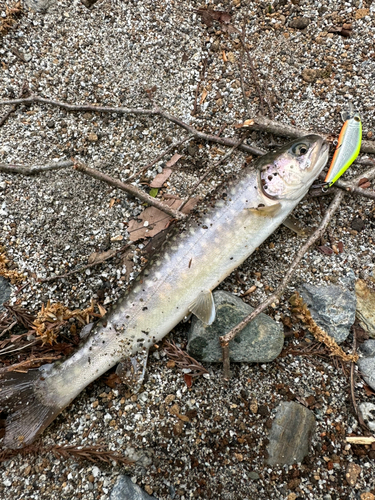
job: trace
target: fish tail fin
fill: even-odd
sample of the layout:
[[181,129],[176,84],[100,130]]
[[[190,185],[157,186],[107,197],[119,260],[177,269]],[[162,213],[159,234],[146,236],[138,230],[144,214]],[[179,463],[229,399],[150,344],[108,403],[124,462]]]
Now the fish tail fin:
[[[5,430],[5,435],[3,441],[3,445],[13,449],[20,448],[33,442],[54,419],[61,412],[63,408],[51,402],[50,398],[43,398],[43,390],[45,387],[43,384],[43,373],[38,369],[36,370],[30,370],[26,373],[12,372],[7,372],[0,374],[0,411],[6,415]],[[49,399],[48,403],[42,399]]]

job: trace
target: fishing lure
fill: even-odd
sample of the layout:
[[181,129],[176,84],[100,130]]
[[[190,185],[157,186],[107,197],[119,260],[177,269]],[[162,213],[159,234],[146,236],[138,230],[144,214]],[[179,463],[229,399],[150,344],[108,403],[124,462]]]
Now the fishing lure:
[[326,188],[332,186],[350,166],[358,156],[360,149],[362,137],[362,125],[359,113],[353,111],[352,105],[350,105],[349,111],[342,113],[344,124],[339,135],[338,142],[329,170],[325,179]]

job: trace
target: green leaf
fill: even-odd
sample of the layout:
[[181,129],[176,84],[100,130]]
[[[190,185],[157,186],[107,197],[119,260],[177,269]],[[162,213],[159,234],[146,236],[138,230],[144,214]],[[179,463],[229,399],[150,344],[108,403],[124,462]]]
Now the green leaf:
[[156,188],[152,188],[149,193],[151,197],[155,197],[154,198],[156,197],[158,193],[158,189]]

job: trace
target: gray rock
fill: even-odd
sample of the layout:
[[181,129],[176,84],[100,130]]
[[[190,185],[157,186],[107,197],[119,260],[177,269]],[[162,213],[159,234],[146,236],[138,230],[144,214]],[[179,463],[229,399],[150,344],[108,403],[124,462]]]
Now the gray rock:
[[357,364],[362,375],[366,383],[374,390],[375,390],[375,357],[363,357],[365,358],[360,358],[357,362]]
[[141,489],[138,485],[134,484],[129,476],[121,475],[118,479],[110,494],[110,500],[157,500],[156,497],[149,495]]
[[358,407],[359,411],[361,414],[364,421],[368,426],[370,430],[375,431],[375,404],[367,402],[363,403],[360,403]]
[[8,281],[4,278],[0,276],[0,312],[4,310],[3,303],[4,303],[9,300],[11,293],[11,288]]
[[300,292],[309,309],[314,320],[320,327],[338,343],[342,343],[349,335],[351,327],[355,321],[356,301],[355,293],[338,285],[320,286],[306,284],[301,287]]
[[359,349],[363,356],[368,357],[375,356],[375,339],[369,339],[359,346]]
[[281,465],[297,463],[301,462],[308,453],[310,448],[312,438],[314,434],[316,425],[314,414],[304,406],[294,402],[282,402],[277,409],[275,420],[273,421],[269,437],[269,444],[267,449],[269,456],[266,462],[270,465],[281,464]]
[[[222,352],[219,340],[220,336],[228,332],[245,317],[253,311],[252,307],[246,304],[238,297],[223,291],[217,291],[213,293],[216,310],[216,318],[213,324],[209,326],[205,325],[194,316],[188,337],[188,353],[195,358],[207,362],[222,362]],[[260,314],[257,318],[244,328],[236,338],[229,344],[230,354],[230,360],[234,362],[269,362],[276,358],[282,350],[284,338],[283,327],[264,314]]]

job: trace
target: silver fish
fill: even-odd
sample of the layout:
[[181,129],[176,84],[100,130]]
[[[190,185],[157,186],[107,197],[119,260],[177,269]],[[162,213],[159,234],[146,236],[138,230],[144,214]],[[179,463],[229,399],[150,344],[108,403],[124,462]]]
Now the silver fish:
[[17,448],[32,442],[85,387],[116,364],[126,361],[137,353],[147,352],[152,345],[161,339],[191,311],[208,325],[215,319],[215,309],[211,291],[251,254],[287,217],[306,193],[327,162],[328,147],[319,136],[310,135],[294,141],[262,157],[251,167],[243,169],[235,180],[226,183],[217,194],[206,213],[194,216],[168,240],[159,256],[155,257],[138,277],[129,291],[95,326],[83,344],[73,355],[62,362],[44,365],[27,373],[6,372],[0,375],[0,408],[8,414],[4,444],[11,448]]

